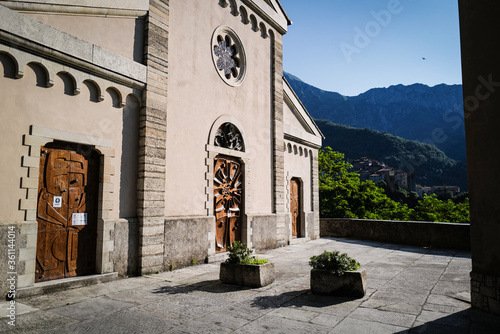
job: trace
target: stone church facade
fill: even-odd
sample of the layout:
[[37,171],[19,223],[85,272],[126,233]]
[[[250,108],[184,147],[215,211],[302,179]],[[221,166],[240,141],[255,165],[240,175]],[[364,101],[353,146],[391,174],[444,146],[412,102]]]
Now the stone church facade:
[[231,241],[240,240],[257,249],[274,248],[319,237],[318,154],[322,139],[321,133],[283,76],[282,41],[290,21],[278,0],[81,0],[26,0],[22,1],[0,1],[0,95],[2,117],[0,150],[3,156],[0,165],[0,232],[6,252],[1,251],[0,260],[2,294],[9,290],[6,274],[15,272],[18,289],[35,287],[38,283],[77,276],[115,274],[126,275],[147,274],[207,261],[221,261]]

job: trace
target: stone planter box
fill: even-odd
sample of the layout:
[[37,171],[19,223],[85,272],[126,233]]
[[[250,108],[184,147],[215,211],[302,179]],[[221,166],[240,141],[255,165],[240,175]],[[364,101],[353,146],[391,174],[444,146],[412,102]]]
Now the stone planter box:
[[363,297],[366,292],[366,273],[364,269],[360,269],[356,271],[347,271],[341,277],[328,270],[316,269],[311,269],[311,277],[310,284],[312,294],[342,296],[353,297]]
[[264,264],[257,265],[226,263],[225,262],[220,265],[220,279],[223,283],[241,285],[251,287],[260,287],[268,285],[275,281],[275,268],[274,263],[269,262]]

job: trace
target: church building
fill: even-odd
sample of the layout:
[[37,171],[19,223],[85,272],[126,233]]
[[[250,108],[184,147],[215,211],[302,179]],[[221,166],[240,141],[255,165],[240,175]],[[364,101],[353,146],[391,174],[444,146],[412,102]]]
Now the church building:
[[0,100],[2,113],[0,152],[0,234],[3,240],[0,255],[0,286],[4,295],[9,291],[8,275],[15,275],[18,290],[28,290],[71,277],[100,277],[112,279],[119,275],[141,275],[179,268],[196,263],[222,261],[232,241],[239,240],[256,250],[275,248],[319,237],[318,152],[324,137],[283,76],[283,36],[291,23],[279,0],[0,0]]

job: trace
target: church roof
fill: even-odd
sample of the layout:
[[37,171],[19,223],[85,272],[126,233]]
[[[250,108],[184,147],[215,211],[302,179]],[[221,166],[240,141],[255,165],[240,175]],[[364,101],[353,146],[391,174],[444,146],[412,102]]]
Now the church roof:
[[284,116],[284,127],[285,139],[297,140],[308,142],[314,146],[321,147],[321,142],[324,136],[315,122],[295,93],[290,85],[284,77],[283,79],[284,102],[288,107],[293,115],[291,117],[296,119],[300,124],[298,127],[287,123],[285,115]]
[[[275,0],[284,16],[285,16],[288,25],[292,25],[292,22],[284,9],[279,0]],[[270,1],[272,0],[268,0]]]

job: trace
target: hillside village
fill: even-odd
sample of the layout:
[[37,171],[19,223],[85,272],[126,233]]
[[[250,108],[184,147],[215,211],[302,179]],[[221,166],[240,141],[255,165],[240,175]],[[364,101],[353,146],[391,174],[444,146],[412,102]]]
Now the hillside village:
[[426,194],[428,195],[435,194],[439,196],[448,193],[455,195],[460,194],[460,187],[456,186],[426,186],[416,185],[414,172],[400,170],[392,167],[383,162],[368,158],[369,157],[363,157],[356,159],[348,159],[348,162],[353,166],[351,170],[360,175],[360,180],[363,182],[369,180],[377,184],[384,181],[389,190],[393,192],[400,188],[409,191],[416,192],[421,198]]

